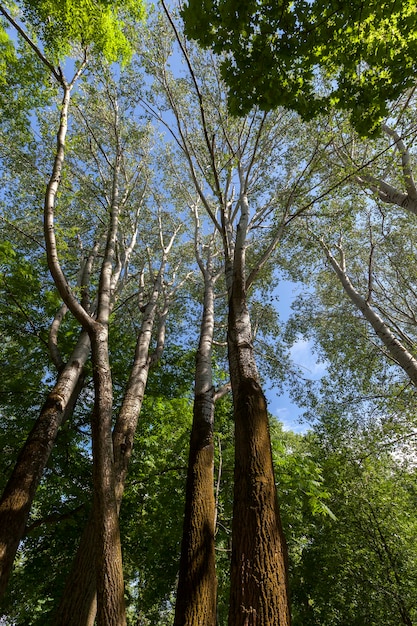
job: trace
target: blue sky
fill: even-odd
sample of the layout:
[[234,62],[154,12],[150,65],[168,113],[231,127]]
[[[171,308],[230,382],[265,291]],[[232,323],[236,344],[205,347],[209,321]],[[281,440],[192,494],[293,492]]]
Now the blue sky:
[[[265,389],[265,393],[267,398],[269,412],[283,423],[285,429],[301,433],[308,430],[308,424],[300,420],[303,411],[294,403],[285,389],[282,393],[275,391],[272,384],[268,384]],[[296,369],[301,372],[304,377],[313,380],[318,380],[326,373],[326,364],[322,362],[318,362],[317,357],[313,352],[313,342],[300,337],[292,346],[290,352],[292,361]],[[287,320],[291,312],[291,305],[301,288],[301,285],[289,281],[281,280],[279,284],[279,294],[280,294],[278,307],[280,315],[280,319],[284,322]]]

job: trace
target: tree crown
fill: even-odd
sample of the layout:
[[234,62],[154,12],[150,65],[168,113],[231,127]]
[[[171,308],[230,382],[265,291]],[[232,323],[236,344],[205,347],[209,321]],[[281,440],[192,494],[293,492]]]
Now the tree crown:
[[296,111],[306,120],[332,106],[351,111],[352,122],[361,135],[375,134],[381,119],[388,113],[387,104],[413,85],[415,80],[417,43],[417,7],[412,0],[399,3],[371,1],[365,4],[356,0],[350,3],[331,0],[306,1],[224,0],[205,1],[189,0],[183,11],[186,33],[205,47],[212,47],[216,53],[225,53],[223,76],[229,88],[229,105],[232,112],[239,115],[248,112],[254,104],[265,110],[285,106]]

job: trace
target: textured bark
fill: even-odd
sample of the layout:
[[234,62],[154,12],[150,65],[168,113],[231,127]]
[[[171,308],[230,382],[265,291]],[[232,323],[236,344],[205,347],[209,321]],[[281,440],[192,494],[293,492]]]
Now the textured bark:
[[187,475],[185,509],[174,626],[216,626],[216,598],[217,584],[215,568],[215,546],[214,542],[215,504],[213,479],[214,457],[213,432],[214,416],[214,393],[211,364],[214,323],[214,283],[209,271],[202,270],[205,277],[205,292],[199,346],[196,357],[195,396]]
[[94,495],[93,504],[96,539],[95,558],[97,594],[97,626],[124,626],[126,622],[122,560],[117,504],[115,492],[115,475],[113,457],[112,432],[112,382],[108,351],[108,327],[97,322],[95,330],[91,334],[93,372],[95,391],[95,401],[92,418],[93,480]]
[[290,615],[287,572],[287,549],[281,523],[274,476],[268,417],[266,402],[259,383],[251,340],[250,320],[242,283],[238,277],[233,286],[229,303],[228,347],[234,407],[235,429],[235,452],[234,495],[232,535],[231,590],[229,610],[229,626],[290,626]]
[[184,521],[174,626],[216,626],[216,597],[217,585],[215,569],[214,532],[215,503],[213,481],[214,448],[213,443],[214,389],[196,397],[194,403],[194,414],[188,465]]
[[[146,386],[151,360],[149,356],[149,349],[156,312],[156,302],[159,291],[159,282],[155,289],[151,301],[146,307],[136,347],[135,356],[123,402],[113,430],[113,448],[116,503],[118,512],[121,503],[128,466],[133,447],[133,440]],[[89,517],[69,573],[61,600],[53,622],[54,626],[93,626],[95,619],[97,606],[96,597],[96,571],[95,566],[96,534],[94,525],[95,511],[93,510]]]
[[[109,221],[97,295],[97,315],[95,320],[91,317],[89,309],[83,308],[86,302],[85,293],[80,302],[68,283],[60,263],[54,225],[55,200],[60,184],[65,155],[65,147],[71,91],[86,64],[86,56],[69,84],[59,69],[59,79],[63,92],[56,148],[51,175],[46,189],[44,207],[44,233],[48,265],[55,284],[65,304],[90,337],[95,395],[92,420],[93,481],[94,499],[93,504],[95,533],[96,537],[95,556],[97,594],[97,626],[125,626],[126,622],[121,549],[115,488],[112,437],[112,383],[108,345],[108,325],[115,283],[120,272],[113,272],[120,211],[118,184],[122,155],[120,145],[116,134],[117,146],[113,174]],[[115,105],[115,129],[118,123],[118,109]]]
[[59,375],[53,390],[49,393],[38,418],[31,431],[18,457],[14,468],[0,501],[0,596],[4,594],[11,571],[16,552],[23,536],[33,499],[52,449],[60,426],[71,411],[82,387],[82,371],[89,354],[90,346],[87,334],[83,333],[70,359]]
[[94,626],[97,608],[96,597],[96,570],[95,566],[96,552],[96,535],[94,523],[94,513],[91,512],[82,535],[78,550],[72,564],[64,589],[60,603],[54,617],[53,626]]

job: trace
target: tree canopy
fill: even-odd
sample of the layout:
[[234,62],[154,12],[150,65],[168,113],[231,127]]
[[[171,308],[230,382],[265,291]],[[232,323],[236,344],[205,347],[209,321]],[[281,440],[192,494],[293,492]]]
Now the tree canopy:
[[[126,19],[130,22],[143,20],[144,14],[144,7],[142,2],[134,0],[129,0],[117,2],[83,0],[79,2],[66,1],[58,4],[49,0],[36,1],[22,0],[22,2],[10,3],[10,8],[7,12],[8,3],[0,8],[0,13],[4,16],[14,16],[23,20],[29,30],[26,35],[34,35],[42,41],[45,54],[56,62],[61,60],[70,53],[72,46],[78,46],[84,48],[92,46],[95,51],[103,54],[108,60],[115,61],[130,56],[133,50],[125,31]],[[3,29],[0,42],[7,49],[7,37]]]
[[235,114],[245,114],[255,105],[266,111],[281,105],[295,110],[305,119],[311,119],[315,114],[327,112],[333,107],[350,110],[353,123],[359,132],[366,135],[376,131],[381,120],[388,113],[388,104],[415,84],[417,43],[417,9],[413,0],[398,2],[372,0],[366,3],[361,1],[341,2],[332,0],[296,1],[225,0],[205,1],[189,0],[182,10],[187,35],[197,40],[202,45],[225,55],[222,66],[223,77],[227,83],[230,109]]

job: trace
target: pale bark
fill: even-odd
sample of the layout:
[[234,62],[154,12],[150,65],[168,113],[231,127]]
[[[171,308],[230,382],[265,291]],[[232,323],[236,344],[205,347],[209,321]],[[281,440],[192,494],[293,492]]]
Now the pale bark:
[[71,289],[61,267],[59,260],[54,225],[54,219],[55,199],[60,183],[65,154],[65,143],[68,121],[68,113],[69,109],[72,85],[64,83],[63,88],[64,94],[61,106],[59,127],[57,135],[57,147],[52,172],[47,187],[45,195],[44,212],[44,232],[46,247],[48,266],[55,284],[64,302],[72,313],[87,331],[92,328],[92,319],[78,301]]
[[407,193],[398,190],[388,183],[382,180],[367,174],[356,177],[357,182],[363,187],[367,187],[377,194],[381,201],[387,204],[392,204],[403,208],[417,216],[417,199],[412,197]]
[[405,347],[399,340],[392,331],[388,323],[383,320],[364,297],[362,297],[354,287],[346,271],[343,254],[340,264],[334,257],[327,246],[321,241],[322,248],[323,248],[330,263],[349,298],[369,323],[387,350],[392,359],[400,366],[411,380],[413,384],[417,386],[417,360]]
[[382,129],[386,134],[394,140],[394,144],[398,151],[401,157],[401,165],[405,191],[399,190],[383,180],[366,173],[356,176],[357,182],[363,187],[367,187],[377,194],[383,203],[398,205],[417,216],[417,192],[412,169],[411,157],[408,149],[399,134],[394,130],[390,128],[387,124],[383,124]]
[[69,360],[62,370],[53,389],[49,394],[33,427],[18,457],[14,469],[4,490],[0,503],[0,596],[4,593],[10,574],[17,548],[24,534],[25,528],[34,496],[52,449],[60,426],[72,409],[79,393],[82,382],[82,372],[90,351],[90,343],[87,334],[83,332]]
[[117,235],[120,208],[118,204],[118,175],[120,171],[121,152],[118,144],[114,172],[109,225],[105,250],[100,275],[97,302],[97,317],[95,321],[77,299],[70,287],[60,265],[54,227],[55,198],[59,187],[65,154],[65,146],[71,90],[74,82],[68,85],[63,79],[62,84],[64,94],[61,108],[56,150],[52,172],[45,195],[44,216],[44,228],[48,265],[56,286],[64,302],[89,335],[91,343],[95,395],[92,424],[93,476],[96,546],[97,606],[97,626],[123,626],[126,622],[121,548],[116,498],[111,431],[112,421],[112,382],[108,348],[108,324],[111,306],[112,288],[112,271]]
[[50,327],[50,330],[48,334],[48,348],[50,357],[58,372],[64,367],[64,363],[61,356],[60,351],[58,347],[58,334],[60,326],[68,310],[68,308],[64,303],[60,308],[56,314],[54,319]]

